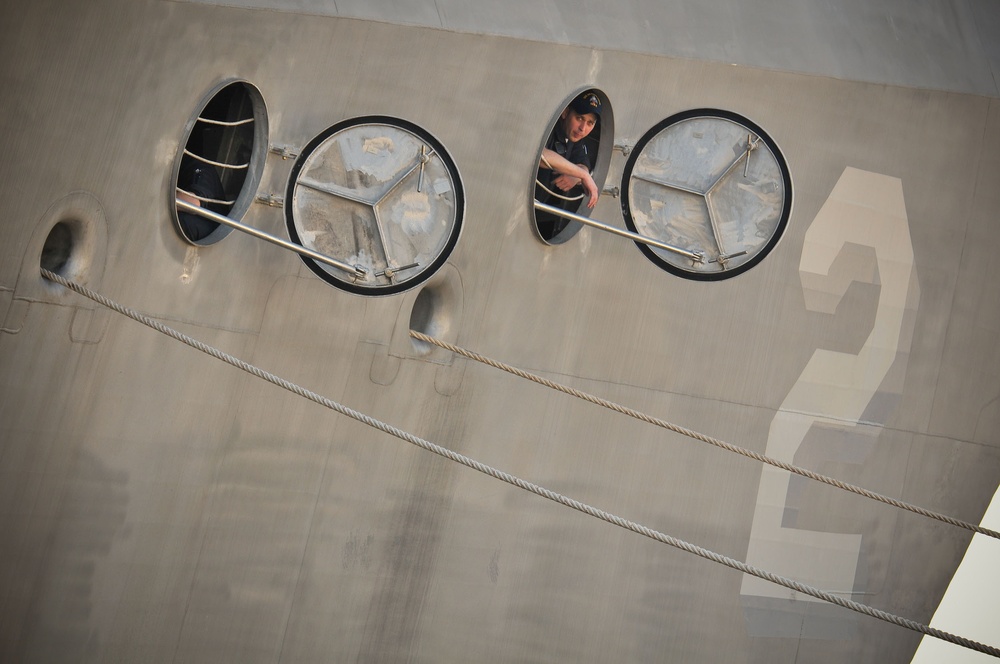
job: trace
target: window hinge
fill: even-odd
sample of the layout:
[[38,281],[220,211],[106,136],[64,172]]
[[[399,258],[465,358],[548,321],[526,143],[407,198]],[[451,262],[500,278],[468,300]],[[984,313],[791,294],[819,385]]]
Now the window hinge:
[[270,152],[279,156],[284,160],[291,158],[292,160],[298,156],[298,152],[297,148],[281,145],[272,145],[269,149]]
[[284,203],[284,197],[273,194],[261,194],[255,197],[255,202],[274,207],[282,208]]

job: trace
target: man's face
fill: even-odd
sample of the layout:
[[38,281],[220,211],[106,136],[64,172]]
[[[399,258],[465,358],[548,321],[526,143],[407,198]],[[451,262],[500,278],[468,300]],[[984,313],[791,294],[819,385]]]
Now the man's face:
[[590,134],[597,122],[597,116],[592,113],[581,115],[571,108],[566,108],[562,114],[563,128],[566,135],[572,143],[578,142]]

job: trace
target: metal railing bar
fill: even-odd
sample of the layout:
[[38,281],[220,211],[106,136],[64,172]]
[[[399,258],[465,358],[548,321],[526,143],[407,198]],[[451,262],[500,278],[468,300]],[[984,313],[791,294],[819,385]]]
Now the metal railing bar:
[[207,198],[186,190],[178,186],[175,190],[198,200],[203,203],[209,203],[221,205],[231,206],[235,204],[236,200],[226,200]]
[[248,168],[249,163],[237,164],[230,164],[214,161],[192,152],[185,148],[184,150],[184,154],[204,163],[223,168],[240,170]]
[[534,209],[546,212],[602,230],[610,233],[665,250],[687,257],[700,263],[704,261],[704,257],[701,253],[693,252],[650,238],[591,219],[535,200]]
[[333,258],[287,241],[236,221],[228,217],[187,202],[180,199],[175,199],[177,209],[196,214],[209,220],[225,225],[276,245],[308,257],[358,277],[362,277],[367,274],[366,270],[359,266],[352,266]]
[[199,116],[197,120],[204,123],[222,126],[238,126],[253,123],[254,119],[253,117],[245,119],[233,121],[226,121],[211,119]]

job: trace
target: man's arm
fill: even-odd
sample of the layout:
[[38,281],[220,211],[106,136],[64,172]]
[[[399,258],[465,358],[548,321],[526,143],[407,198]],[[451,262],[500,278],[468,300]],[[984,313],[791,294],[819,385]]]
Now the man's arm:
[[580,179],[589,197],[588,208],[593,208],[599,196],[599,192],[596,184],[587,169],[580,165],[572,163],[551,149],[545,148],[542,152],[542,156],[539,167],[553,170],[559,173]]

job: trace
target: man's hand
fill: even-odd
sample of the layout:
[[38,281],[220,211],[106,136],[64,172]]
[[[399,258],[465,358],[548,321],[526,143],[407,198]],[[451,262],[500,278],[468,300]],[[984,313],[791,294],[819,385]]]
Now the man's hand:
[[585,189],[590,198],[588,199],[587,207],[591,209],[595,206],[600,193],[596,184],[591,176],[588,173],[582,182]]
[[561,174],[552,181],[554,185],[564,192],[567,192],[582,182],[579,178],[564,174]]
[[561,174],[553,181],[560,190],[567,191],[577,184],[582,184],[589,197],[587,207],[591,209],[595,206],[600,193],[596,184],[586,168],[580,165],[573,164],[550,149],[544,148],[542,154],[540,168],[546,168],[554,170]]

